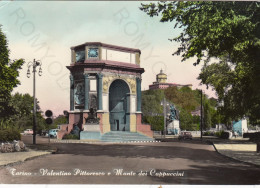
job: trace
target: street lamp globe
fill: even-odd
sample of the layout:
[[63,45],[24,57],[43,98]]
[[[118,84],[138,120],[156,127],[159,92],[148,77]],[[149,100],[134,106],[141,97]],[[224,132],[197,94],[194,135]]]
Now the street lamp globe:
[[40,66],[39,70],[39,74],[38,72],[39,76],[42,76],[42,68]]
[[28,67],[27,73],[27,77],[30,78],[30,71]]

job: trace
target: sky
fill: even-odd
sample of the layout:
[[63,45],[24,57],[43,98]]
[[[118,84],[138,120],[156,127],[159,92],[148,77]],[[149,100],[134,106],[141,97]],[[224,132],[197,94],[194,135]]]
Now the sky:
[[87,42],[99,42],[133,48],[141,49],[141,67],[145,69],[145,73],[142,74],[142,90],[147,90],[150,84],[155,81],[157,75],[162,68],[168,76],[168,83],[187,84],[192,84],[194,89],[203,89],[205,93],[212,97],[215,97],[215,92],[203,86],[197,78],[200,72],[201,66],[193,66],[194,58],[181,63],[181,57],[172,55],[180,44],[167,40],[179,36],[181,29],[174,29],[175,22],[169,22],[161,23],[158,16],[151,18],[139,9],[141,2],[135,1],[95,1],[97,2],[86,1],[0,1],[0,23],[7,38],[10,52],[10,59],[16,59],[23,58],[26,62],[20,72],[19,80],[22,82],[13,92],[26,93],[33,94],[33,84],[32,73],[30,78],[26,77],[27,69],[27,64],[35,59],[42,61],[42,76],[36,76],[36,96],[39,101],[42,111],[49,109],[53,111],[56,116],[63,113],[64,110],[69,110],[69,70],[65,67],[71,64],[71,55],[70,47],[74,46]]

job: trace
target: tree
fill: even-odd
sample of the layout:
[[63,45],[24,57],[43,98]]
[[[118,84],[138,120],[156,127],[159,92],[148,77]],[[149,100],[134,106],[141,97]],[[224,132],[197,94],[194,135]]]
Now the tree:
[[196,131],[200,130],[200,116],[194,115],[196,116],[192,116],[192,123],[195,127],[196,124]]
[[[12,108],[14,112],[15,113],[11,116],[7,118],[8,117],[1,117],[0,120],[4,121],[5,119],[5,127],[11,127],[24,130],[22,129],[30,128],[32,127],[33,111],[33,107],[34,101],[33,97],[28,94],[24,94],[16,93],[12,95],[10,101],[9,99],[9,104]],[[42,127],[46,127],[44,126],[46,125],[42,124],[41,119],[43,119],[40,109],[39,103],[37,100],[37,107],[36,105],[37,113],[37,122],[38,128]]]
[[64,115],[60,115],[54,119],[53,124],[55,127],[56,129],[58,125],[67,124],[67,119]]
[[143,118],[143,122],[151,125],[152,126],[152,130],[158,131],[162,131],[164,128],[164,119],[162,114],[163,112],[163,107],[161,104],[162,99],[163,101],[164,95],[164,91],[159,89],[157,90],[151,90],[143,91],[142,94],[142,106]]
[[4,118],[5,120],[15,112],[15,111],[11,105],[10,106],[11,93],[14,87],[15,87],[20,83],[18,79],[17,78],[19,75],[19,70],[22,66],[24,62],[22,59],[15,61],[11,62],[9,58],[9,53],[7,40],[4,34],[1,29],[1,25],[0,28],[0,117]]
[[144,122],[149,124],[150,125],[151,125],[152,130],[157,131],[163,131],[164,129],[164,117],[162,116],[144,116],[143,119]]
[[210,128],[211,126],[212,128],[212,117],[213,109],[211,108],[208,100],[205,100],[203,107],[204,119],[204,125],[203,129],[205,130]]
[[[200,107],[201,98],[199,90],[192,90],[188,87],[183,87],[179,89],[176,87],[170,87],[164,90],[159,89],[155,90],[150,90],[142,92],[142,105],[143,119],[144,123],[147,123],[151,125],[153,130],[163,130],[163,107],[160,102],[163,100],[164,96],[168,102],[172,102],[177,108],[180,112],[180,121],[181,129],[186,130],[198,130],[200,124],[200,120],[199,116],[195,117],[191,117],[191,111],[195,110],[196,108]],[[216,99],[212,98],[208,99],[206,95],[203,96],[204,110],[204,129],[207,129],[211,127],[215,127],[215,124],[220,122],[216,120],[216,114],[217,112],[215,108],[217,103]]]
[[190,112],[196,109],[199,105],[198,101],[196,100],[196,96],[195,96],[193,91],[188,87],[183,87],[179,89],[176,87],[170,87],[166,89],[165,92],[166,99],[177,105],[182,108],[189,112]]
[[191,114],[185,110],[183,109],[181,109],[180,112],[180,128],[183,130],[193,131],[196,130],[197,126],[196,124],[193,124],[193,120]]
[[213,87],[216,91],[220,102],[224,100],[224,107],[222,110],[227,119],[231,119],[241,118],[245,116],[249,117],[251,121],[257,123],[260,119],[260,83],[259,85],[260,77],[260,58],[259,54],[260,48],[260,3],[255,1],[250,2],[232,1],[228,2],[206,1],[201,1],[197,2],[191,1],[180,1],[176,2],[162,2],[146,4],[142,4],[141,10],[145,12],[152,17],[161,15],[161,22],[174,21],[176,27],[182,28],[181,34],[170,41],[180,42],[180,48],[172,55],[182,55],[182,60],[184,61],[192,57],[198,58],[194,64],[195,66],[204,60],[204,66],[199,78],[203,84]]
[[163,113],[163,106],[161,104],[162,99],[163,101],[164,95],[164,91],[159,89],[157,90],[151,90],[143,91],[142,94],[142,111],[144,116],[151,116]]
[[[17,129],[20,131],[24,130],[28,128],[32,128],[33,111],[33,107],[34,101],[33,97],[28,94],[24,94],[16,93],[15,94],[11,96],[11,98],[9,102],[9,104],[12,108],[14,112],[15,113],[11,116],[7,117],[0,117],[0,128],[8,128]],[[42,112],[39,105],[39,101],[37,101],[37,107],[36,105],[37,113],[36,112],[37,120],[37,131],[40,132],[45,129],[46,129],[47,125],[46,126],[45,120],[41,114]]]

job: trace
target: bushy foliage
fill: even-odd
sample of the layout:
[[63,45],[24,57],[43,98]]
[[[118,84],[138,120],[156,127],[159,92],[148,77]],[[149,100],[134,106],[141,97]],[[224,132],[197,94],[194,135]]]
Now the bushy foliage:
[[181,109],[180,112],[180,126],[181,130],[187,130],[191,131],[195,129],[192,128],[192,115],[190,113],[183,109]]
[[164,130],[164,120],[163,116],[144,116],[143,119],[143,121],[151,125],[152,130],[156,131],[160,131]]
[[197,90],[193,91],[188,87],[183,87],[179,89],[176,87],[170,87],[165,90],[165,97],[173,103],[177,105],[181,108],[187,110],[185,111],[190,112],[196,109],[200,104],[200,100],[199,96],[196,96]]
[[249,138],[250,141],[260,141],[260,132],[257,132],[253,133],[245,133],[243,134],[243,138]]
[[5,130],[0,130],[0,142],[4,142],[16,140],[21,140],[21,135],[19,131],[18,130],[4,129]]
[[54,125],[57,127],[58,125],[67,124],[67,119],[64,115],[60,115],[54,119],[53,124]]
[[144,116],[155,116],[159,114],[159,113],[163,113],[163,108],[161,104],[161,102],[165,96],[163,90],[157,89],[159,90],[151,90],[143,91],[142,94],[142,111]]
[[222,135],[224,131],[219,131],[215,133],[215,136],[219,137],[220,138],[221,138],[221,134]]
[[174,28],[181,28],[180,35],[172,40],[180,45],[173,55],[181,55],[183,61],[194,57],[196,60],[193,65],[197,65],[201,62],[205,62],[203,68],[198,78],[204,84],[213,87],[217,94],[220,102],[225,102],[221,111],[226,124],[230,119],[240,119],[245,116],[249,117],[251,123],[257,125],[260,121],[260,86],[259,82],[260,78],[260,58],[259,54],[260,48],[260,18],[259,14],[260,10],[260,2],[254,1],[162,1],[157,3],[153,2],[141,5],[140,9],[152,17],[157,16],[161,17],[160,22],[173,22]]
[[13,88],[20,84],[19,80],[17,79],[19,75],[19,71],[24,63],[25,62],[21,59],[16,61],[11,61],[9,58],[9,52],[7,39],[1,29],[1,24],[0,27],[0,116],[4,119],[8,119],[11,115],[15,114],[15,110],[11,104],[10,105],[11,93],[13,89]]
[[77,140],[80,138],[76,135],[72,134],[68,134],[62,137],[64,138],[61,139],[70,139]]
[[213,136],[217,133],[214,134],[213,132],[207,131],[203,133],[203,136]]
[[[172,103],[176,106],[179,111],[180,122],[180,126],[182,130],[186,130],[193,131],[199,130],[200,126],[200,116],[191,116],[191,112],[199,107],[200,107],[200,94],[199,90],[192,90],[188,87],[183,87],[179,89],[176,87],[170,87],[164,90],[159,89],[155,90],[148,90],[142,92],[142,105],[143,119],[144,123],[148,123],[148,124],[152,125],[153,130],[163,130],[163,106],[160,104],[165,96],[166,100]],[[204,102],[204,119],[205,121],[203,129],[209,128],[215,125],[216,121],[217,113],[213,105],[216,105],[216,99],[209,99],[204,94],[203,98]]]
[[223,131],[216,132],[215,135],[220,138],[224,139],[228,139],[230,135],[230,132],[226,132],[222,130]]

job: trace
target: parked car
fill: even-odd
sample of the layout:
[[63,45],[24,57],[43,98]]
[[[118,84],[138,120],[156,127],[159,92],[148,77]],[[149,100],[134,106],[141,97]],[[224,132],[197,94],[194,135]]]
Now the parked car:
[[33,130],[31,129],[27,129],[24,131],[24,135],[33,135]]
[[58,133],[59,129],[50,129],[49,132],[49,136],[52,137],[57,137],[57,131]]
[[48,136],[48,130],[41,130],[40,135],[43,136]]
[[179,140],[189,140],[187,139],[192,140],[192,134],[189,132],[181,132],[179,136],[178,137]]

